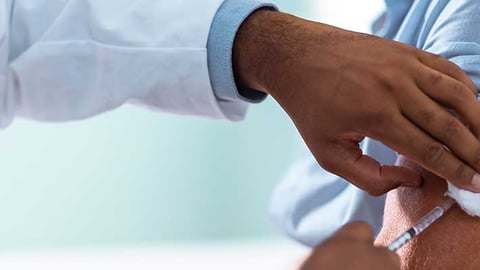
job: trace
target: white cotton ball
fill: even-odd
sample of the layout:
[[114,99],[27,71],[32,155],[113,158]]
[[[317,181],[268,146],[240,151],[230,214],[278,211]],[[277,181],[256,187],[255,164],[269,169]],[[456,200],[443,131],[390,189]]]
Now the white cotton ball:
[[448,182],[448,191],[447,193],[449,197],[453,198],[464,211],[468,214],[472,216],[480,216],[480,193],[475,193],[459,188]]

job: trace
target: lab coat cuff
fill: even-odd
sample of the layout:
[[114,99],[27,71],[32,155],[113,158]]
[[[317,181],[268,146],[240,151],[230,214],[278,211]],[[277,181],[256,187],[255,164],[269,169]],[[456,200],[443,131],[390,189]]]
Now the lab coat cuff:
[[270,8],[277,11],[277,7],[274,4],[248,0],[225,0],[218,10],[212,23],[210,30],[207,47],[209,73],[212,87],[217,99],[220,101],[232,102],[245,101],[252,103],[257,103],[263,101],[267,95],[256,90],[239,87],[236,83],[233,70],[232,54],[235,37],[242,23],[255,11],[262,8]]

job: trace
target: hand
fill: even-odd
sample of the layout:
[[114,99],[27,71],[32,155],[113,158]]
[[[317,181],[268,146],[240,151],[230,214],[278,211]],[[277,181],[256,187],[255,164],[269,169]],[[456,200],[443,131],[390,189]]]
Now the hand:
[[346,225],[333,236],[317,247],[311,256],[300,270],[318,270],[322,269],[337,270],[359,270],[366,269],[370,270],[381,269],[383,270],[396,269],[400,270],[400,260],[398,256],[386,248],[373,247],[373,234],[371,229],[367,224],[361,223],[354,223]]
[[[472,82],[459,67],[442,58],[400,43],[368,35],[346,31],[323,24],[307,21],[279,12],[261,10],[250,16],[238,31],[234,47],[234,68],[238,84],[271,94],[290,116],[312,152],[322,167],[345,178],[357,186],[373,195],[379,195],[401,185],[416,186],[422,181],[420,175],[409,169],[395,166],[383,166],[373,159],[362,154],[358,144],[367,136],[380,141],[400,153],[412,159],[436,174],[450,180],[458,186],[476,192],[480,192],[480,144],[476,137],[480,134],[480,105],[476,98],[476,89]],[[469,126],[470,130],[456,118],[446,111],[444,106],[453,111]]]

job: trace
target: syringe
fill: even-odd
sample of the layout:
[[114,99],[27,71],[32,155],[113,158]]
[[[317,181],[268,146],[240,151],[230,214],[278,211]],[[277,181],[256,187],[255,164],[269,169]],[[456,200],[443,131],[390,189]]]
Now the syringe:
[[424,216],[415,224],[411,228],[401,235],[388,246],[388,250],[395,251],[399,249],[412,239],[417,236],[431,225],[447,212],[455,203],[455,201],[449,197],[445,197],[445,198],[441,203],[428,213]]

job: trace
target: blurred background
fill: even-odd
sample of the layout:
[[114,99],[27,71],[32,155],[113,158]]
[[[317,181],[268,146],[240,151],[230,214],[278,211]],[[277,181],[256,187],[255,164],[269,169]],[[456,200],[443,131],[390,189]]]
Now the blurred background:
[[[46,124],[18,120],[6,130],[0,133],[0,217],[0,251],[31,250],[54,248],[159,245],[221,241],[276,241],[282,238],[269,221],[266,211],[270,191],[286,170],[294,158],[301,141],[291,122],[273,100],[269,99],[263,104],[252,106],[245,122],[230,123],[160,114],[129,106],[83,122],[62,124]],[[299,1],[275,0],[281,9],[309,19],[320,20],[360,31],[368,31],[368,26],[373,17],[379,14],[383,6],[381,0],[354,1],[350,0],[311,0]]]

